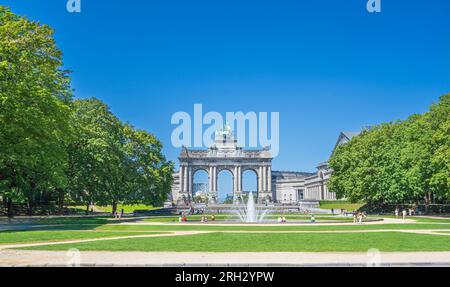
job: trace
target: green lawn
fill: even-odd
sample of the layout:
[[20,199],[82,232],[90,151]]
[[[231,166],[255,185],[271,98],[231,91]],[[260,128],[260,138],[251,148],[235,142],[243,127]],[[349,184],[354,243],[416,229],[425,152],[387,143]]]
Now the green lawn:
[[[138,205],[118,205],[117,210],[119,213],[123,208],[125,213],[132,213],[136,210],[154,210],[162,208],[160,207],[155,207],[147,205],[143,205],[142,204]],[[112,206],[108,206],[104,207],[100,206],[95,206],[96,210],[103,212],[112,213]]]
[[366,252],[373,247],[385,252],[401,251],[405,252],[422,251],[450,251],[450,241],[448,236],[413,234],[392,232],[390,233],[358,233],[312,234],[280,234],[218,233],[185,236],[152,238],[143,238],[116,240],[105,242],[92,242],[76,244],[68,244],[27,248],[27,250],[66,250],[72,248],[76,248],[82,251],[156,251],[191,252]]
[[349,211],[358,210],[366,204],[364,203],[353,203],[346,201],[321,201],[320,204],[320,208],[325,209],[335,209],[336,212],[338,212],[342,209]]
[[326,226],[318,224],[315,225],[299,226],[281,225],[277,226],[248,226],[244,225],[238,226],[232,226],[224,224],[219,226],[203,225],[175,224],[169,225],[104,225],[97,228],[100,231],[108,230],[115,231],[194,231],[274,231],[339,231],[362,230],[407,230],[440,229],[450,229],[450,224],[390,224],[368,225],[348,225]]
[[450,218],[435,218],[417,217],[410,217],[407,219],[411,219],[414,220],[418,222],[427,223],[450,223]]
[[[63,231],[12,231],[0,232],[0,244],[13,244],[30,243],[49,242],[69,240],[88,239],[92,239],[110,237],[125,236],[140,235],[147,234],[140,232],[110,232],[106,231],[102,232],[96,231],[78,231],[67,230]],[[150,231],[149,234],[153,234]]]

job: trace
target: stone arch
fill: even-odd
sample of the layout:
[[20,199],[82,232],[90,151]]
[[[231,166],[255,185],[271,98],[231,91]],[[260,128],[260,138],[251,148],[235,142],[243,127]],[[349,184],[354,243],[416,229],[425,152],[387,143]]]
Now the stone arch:
[[258,181],[260,176],[257,168],[249,167],[245,167],[247,168],[242,168],[242,173],[241,177],[242,179],[242,192],[253,192],[255,196],[255,198],[258,194],[259,190]]
[[217,184],[217,201],[219,202],[232,203],[227,201],[229,201],[228,195],[229,196],[233,197],[236,191],[234,187],[235,185],[235,175],[232,168],[226,167],[218,167],[217,170],[217,176],[216,180]]
[[196,203],[207,203],[209,198],[210,180],[210,175],[208,169],[209,168],[201,167],[193,167],[192,170],[192,192],[191,196],[193,201]]

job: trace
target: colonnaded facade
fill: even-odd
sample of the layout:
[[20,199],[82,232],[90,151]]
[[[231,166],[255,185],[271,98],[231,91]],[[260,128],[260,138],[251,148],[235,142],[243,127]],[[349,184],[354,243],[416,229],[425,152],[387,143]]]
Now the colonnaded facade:
[[[226,126],[221,130],[216,132],[214,145],[206,150],[194,150],[183,148],[179,156],[180,168],[174,175],[171,198],[172,204],[180,206],[192,204],[194,193],[199,187],[203,193],[207,193],[208,203],[213,204],[218,204],[218,186],[217,182],[218,174],[225,169],[231,172],[233,180],[233,202],[239,202],[243,195],[242,177],[244,172],[248,170],[254,171],[257,177],[257,197],[260,204],[276,203],[283,204],[298,204],[323,200],[336,200],[336,195],[328,190],[327,183],[332,173],[327,163],[319,164],[315,173],[304,172],[272,171],[272,158],[268,149],[252,150],[245,150],[238,146],[230,127]],[[199,169],[208,173],[208,184],[194,184],[194,175]],[[357,133],[342,133],[338,140],[337,146],[347,142]]]

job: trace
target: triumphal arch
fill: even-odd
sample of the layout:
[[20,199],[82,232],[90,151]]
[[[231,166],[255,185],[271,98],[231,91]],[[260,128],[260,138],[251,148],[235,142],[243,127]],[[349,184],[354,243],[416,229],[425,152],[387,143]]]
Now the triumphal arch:
[[209,202],[213,204],[217,203],[218,197],[218,186],[217,181],[219,173],[224,170],[231,172],[233,179],[233,198],[236,203],[242,198],[242,177],[244,172],[248,170],[253,170],[257,176],[257,189],[259,203],[267,203],[273,201],[272,192],[272,156],[267,148],[258,150],[246,150],[238,146],[230,126],[225,126],[224,128],[216,132],[214,144],[206,150],[195,150],[183,148],[179,156],[180,168],[178,178],[174,184],[178,185],[178,191],[174,196],[173,201],[180,205],[191,203],[193,197],[194,175],[197,171],[202,170],[208,173],[208,196]]

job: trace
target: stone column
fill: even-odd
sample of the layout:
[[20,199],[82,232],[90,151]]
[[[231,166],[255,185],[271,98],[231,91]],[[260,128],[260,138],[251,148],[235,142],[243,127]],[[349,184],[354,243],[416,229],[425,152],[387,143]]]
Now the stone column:
[[263,186],[262,182],[263,178],[263,170],[262,166],[259,167],[258,178],[258,192],[260,195],[263,191]]
[[179,189],[178,198],[174,199],[176,198],[173,199],[175,203],[175,204],[179,204],[181,199],[184,192],[184,168],[180,163],[179,176]]
[[192,171],[192,167],[189,166],[188,169],[189,169],[188,176],[188,180],[189,184],[188,189],[188,198],[190,202],[193,195],[192,192],[193,194],[193,188]]
[[267,176],[268,178],[268,183],[267,192],[268,194],[271,198],[273,201],[272,186],[272,167],[270,166],[268,166]]
[[183,193],[186,193],[188,189],[188,181],[187,166],[184,166],[183,169]]
[[184,175],[184,168],[181,164],[180,166],[179,173],[179,189],[180,193],[182,193],[184,188],[184,183],[183,179]]
[[209,190],[208,197],[209,203],[215,203],[213,198],[214,194],[214,176],[213,167],[211,166],[210,165],[208,173],[209,179]]
[[218,199],[217,188],[217,167],[215,166],[213,166],[213,194],[216,200]]
[[233,176],[233,197],[236,198],[238,190],[238,166],[236,166],[234,167]]
[[242,193],[242,166],[238,166],[238,192]]
[[267,167],[265,166],[263,166],[263,185],[262,189],[263,193],[266,193],[267,191]]

